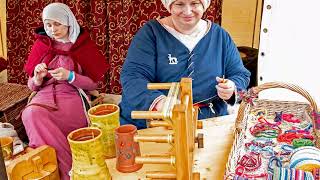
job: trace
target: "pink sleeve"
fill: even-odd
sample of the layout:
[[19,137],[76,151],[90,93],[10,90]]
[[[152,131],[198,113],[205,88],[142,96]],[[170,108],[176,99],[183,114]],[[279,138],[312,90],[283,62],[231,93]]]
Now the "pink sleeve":
[[36,85],[34,82],[32,77],[29,77],[28,82],[28,84],[27,84],[30,90],[35,91],[39,91],[39,89],[41,85]]
[[88,90],[89,91],[94,90],[98,87],[97,82],[96,84],[93,80],[86,76],[78,74],[79,73],[75,73],[75,77],[73,81],[69,83],[71,84],[78,88],[80,88],[84,90]]

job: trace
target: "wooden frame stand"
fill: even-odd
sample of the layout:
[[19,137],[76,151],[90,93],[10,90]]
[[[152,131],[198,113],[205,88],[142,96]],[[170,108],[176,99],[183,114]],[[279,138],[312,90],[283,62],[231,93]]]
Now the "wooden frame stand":
[[172,133],[164,135],[148,135],[150,136],[142,135],[136,135],[133,139],[137,142],[147,142],[168,143],[172,145],[173,152],[169,155],[163,155],[141,156],[135,158],[136,163],[145,164],[149,163],[154,164],[172,164],[175,168],[175,172],[146,172],[146,178],[162,178],[184,180],[196,180],[200,179],[200,173],[196,172],[193,172],[193,166],[195,143],[197,143],[199,148],[203,148],[203,134],[196,134],[196,130],[202,128],[202,122],[197,120],[198,114],[198,109],[193,107],[192,90],[192,82],[191,78],[182,78],[180,83],[152,83],[148,84],[148,89],[152,90],[159,89],[168,89],[169,91],[164,104],[162,111],[132,111],[131,115],[133,119],[151,119],[149,126],[151,127],[160,126],[172,129]]

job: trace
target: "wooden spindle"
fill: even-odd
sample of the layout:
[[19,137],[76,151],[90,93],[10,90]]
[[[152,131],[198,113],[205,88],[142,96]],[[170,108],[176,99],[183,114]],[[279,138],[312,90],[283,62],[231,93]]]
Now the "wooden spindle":
[[131,114],[132,119],[163,119],[163,116],[162,112],[154,111],[132,111]]
[[153,120],[149,122],[149,127],[164,127],[171,128],[172,127],[167,121],[159,120]]
[[172,83],[148,83],[147,86],[148,89],[151,90],[159,90],[170,89],[172,85]]
[[166,135],[135,135],[134,137],[134,141],[137,142],[148,142],[165,143],[173,143],[174,141],[173,135],[172,134],[168,134]]
[[160,156],[144,157],[146,156],[138,156],[135,158],[135,162],[138,164],[169,164],[174,165],[175,163],[175,157],[173,156],[166,157]]
[[167,172],[153,171],[149,171],[151,172],[146,172],[146,176],[147,178],[162,179],[176,179],[176,173],[174,172]]

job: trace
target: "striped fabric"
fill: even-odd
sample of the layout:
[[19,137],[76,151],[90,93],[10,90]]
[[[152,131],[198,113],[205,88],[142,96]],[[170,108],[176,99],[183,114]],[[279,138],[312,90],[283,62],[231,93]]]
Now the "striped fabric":
[[314,180],[312,173],[308,172],[303,172],[305,171],[295,169],[281,168],[278,167],[274,169],[273,180]]
[[191,54],[189,58],[188,59],[188,68],[187,66],[188,73],[188,77],[192,78],[193,80],[192,76],[194,72],[194,63],[193,58],[194,54]]
[[254,180],[254,179],[242,177],[242,176],[235,175],[233,178],[233,180]]
[[314,180],[320,180],[320,169],[315,169],[314,168],[313,173]]

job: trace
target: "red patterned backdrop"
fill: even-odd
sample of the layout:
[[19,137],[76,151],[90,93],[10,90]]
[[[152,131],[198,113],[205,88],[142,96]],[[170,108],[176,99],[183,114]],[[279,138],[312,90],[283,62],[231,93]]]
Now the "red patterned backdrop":
[[[8,76],[9,82],[25,84],[28,76],[23,72],[23,67],[27,56],[35,39],[33,33],[34,29],[42,24],[41,19],[41,13],[43,8],[48,4],[52,2],[62,2],[67,4],[74,13],[80,25],[85,27],[90,30],[91,37],[97,44],[102,53],[106,56],[106,59],[111,66],[110,72],[107,73],[107,77],[105,82],[101,83],[100,87],[110,93],[121,94],[121,88],[119,78],[122,65],[132,38],[138,29],[148,20],[162,16],[168,15],[160,0],[70,0],[29,0],[25,1],[15,0],[7,0],[7,22],[8,56]],[[221,21],[222,0],[213,0],[205,16],[209,19],[213,20],[219,24]]]

